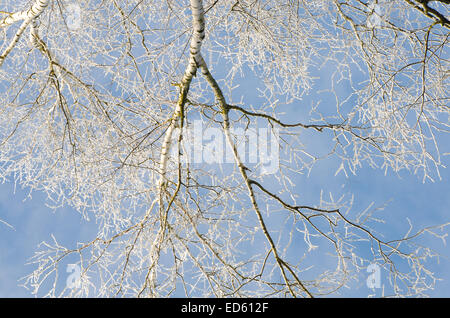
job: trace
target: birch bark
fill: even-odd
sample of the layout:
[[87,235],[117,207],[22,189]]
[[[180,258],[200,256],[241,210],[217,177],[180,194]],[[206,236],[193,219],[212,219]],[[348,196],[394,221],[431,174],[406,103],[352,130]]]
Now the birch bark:
[[20,27],[16,33],[8,46],[3,52],[0,56],[0,67],[1,67],[7,55],[11,52],[30,23],[41,14],[48,5],[50,0],[37,0],[31,7],[31,8],[27,10],[14,13],[6,17],[0,21],[0,28],[8,26],[19,21],[24,20]]

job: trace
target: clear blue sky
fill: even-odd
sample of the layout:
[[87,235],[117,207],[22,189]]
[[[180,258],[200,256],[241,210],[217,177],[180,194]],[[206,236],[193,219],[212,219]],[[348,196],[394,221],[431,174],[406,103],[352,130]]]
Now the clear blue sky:
[[[33,254],[37,245],[43,241],[50,241],[50,233],[64,243],[72,244],[92,238],[94,233],[92,224],[82,221],[78,213],[70,209],[60,209],[55,212],[45,206],[45,196],[36,192],[30,199],[25,191],[17,188],[15,192],[13,183],[0,184],[0,218],[15,228],[13,230],[4,224],[0,224],[0,297],[31,297],[30,293],[19,285],[19,279],[29,273],[33,267],[25,264]],[[303,193],[315,200],[321,188],[339,188],[355,193],[355,210],[363,209],[373,202],[379,205],[392,199],[383,214],[388,222],[385,234],[397,237],[408,229],[406,218],[410,218],[416,228],[440,224],[449,220],[450,195],[448,196],[450,171],[443,170],[441,182],[423,184],[417,177],[405,175],[401,178],[394,176],[385,176],[381,171],[364,168],[358,176],[330,178],[326,167],[317,169],[309,178],[305,176],[303,180],[298,180],[299,184],[308,184]],[[450,297],[450,249],[429,235],[423,243],[434,248],[443,255],[439,264],[435,264],[430,267],[443,281],[437,283],[436,289],[429,294],[435,297]],[[372,292],[365,285],[366,276],[361,275],[361,281],[352,288],[343,290],[341,296],[350,296],[365,297]],[[60,275],[70,275],[63,270]],[[381,272],[381,278],[388,279]]]
[[[450,172],[447,168],[441,171],[442,181],[422,183],[420,176],[411,175],[403,172],[397,176],[390,171],[385,176],[383,171],[370,169],[366,165],[358,171],[358,175],[345,177],[343,173],[333,176],[341,163],[331,160],[327,160],[315,166],[310,176],[301,175],[295,180],[299,194],[307,201],[317,204],[321,189],[326,193],[330,192],[356,195],[352,211],[354,216],[363,210],[373,202],[377,207],[392,199],[381,215],[386,221],[383,232],[387,238],[400,238],[408,229],[407,217],[411,220],[415,230],[425,227],[447,223],[450,219],[450,196],[448,195],[450,187]],[[65,246],[72,247],[78,242],[91,241],[95,236],[95,226],[82,220],[78,213],[69,208],[53,211],[46,207],[46,196],[41,193],[33,193],[31,198],[26,190],[18,187],[14,191],[14,184],[9,182],[0,185],[0,219],[11,225],[13,229],[0,222],[0,297],[30,297],[31,293],[19,286],[20,278],[30,273],[34,267],[26,264],[28,259],[33,256],[38,244],[44,241],[51,241],[51,233]],[[433,297],[450,297],[450,249],[439,240],[431,236],[425,236],[421,243],[435,249],[443,256],[438,264],[430,262],[430,267],[443,281],[437,283],[436,289],[429,294]],[[373,292],[367,288],[365,281],[368,275],[361,274],[360,280],[348,289],[343,289],[340,296],[349,296],[366,297]],[[292,122],[296,118],[306,118],[308,109],[296,103],[280,109],[286,113],[283,119]],[[320,150],[321,145],[317,140],[311,141],[308,131],[302,136],[306,143],[313,143],[313,147]],[[241,90],[245,92],[256,83],[249,79],[242,83]],[[450,140],[444,140],[443,149],[450,149]],[[65,280],[64,275],[69,276],[63,267],[60,279]],[[381,279],[387,280],[387,274],[382,272]],[[448,157],[444,163],[449,163]],[[382,294],[377,290],[377,296]],[[302,103],[308,105],[307,101]],[[330,98],[329,103],[333,102]]]
[[[415,230],[425,227],[442,224],[450,221],[450,172],[447,168],[441,171],[442,180],[423,183],[420,177],[406,174],[395,175],[390,172],[386,175],[381,171],[365,167],[359,170],[358,175],[345,177],[342,173],[333,177],[340,163],[326,161],[317,166],[309,176],[303,175],[294,180],[303,198],[312,202],[318,202],[320,190],[355,194],[354,214],[363,210],[373,202],[377,207],[390,200],[382,215],[386,221],[384,234],[390,238],[400,238],[408,229],[407,217],[411,220]],[[77,243],[91,240],[96,233],[94,225],[84,221],[78,213],[69,208],[65,208],[54,211],[46,207],[46,196],[41,193],[33,193],[30,198],[27,189],[15,188],[11,181],[0,185],[0,220],[7,222],[12,227],[0,222],[0,297],[31,297],[30,292],[19,286],[21,278],[30,273],[35,267],[26,264],[36,250],[39,243],[51,240],[51,233],[66,246],[73,246]],[[443,280],[438,282],[435,289],[428,294],[434,297],[450,297],[450,249],[434,236],[424,236],[421,243],[434,249],[442,255],[439,263],[430,263],[430,269]],[[347,289],[343,289],[341,295],[348,296],[366,297],[373,292],[364,284],[368,275],[361,275],[360,280]],[[286,107],[286,116],[282,119],[301,118],[310,110],[305,108],[300,112],[298,105]],[[254,91],[254,81],[246,80],[241,88],[248,96],[248,92]],[[65,280],[70,275],[64,268],[60,271],[61,279]],[[386,273],[381,272],[382,283],[387,283]],[[450,141],[446,140],[447,152],[449,149]],[[333,99],[327,100],[333,108]],[[216,76],[220,70],[214,70]],[[329,68],[323,72],[331,72]],[[380,296],[380,290],[375,292]],[[303,102],[309,105],[308,101]],[[448,165],[449,160],[445,159]]]

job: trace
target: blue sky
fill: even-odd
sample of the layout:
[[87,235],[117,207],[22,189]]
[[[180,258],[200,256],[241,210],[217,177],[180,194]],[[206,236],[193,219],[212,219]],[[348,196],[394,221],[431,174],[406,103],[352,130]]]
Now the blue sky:
[[[441,170],[442,179],[433,183],[429,181],[423,183],[420,177],[401,172],[398,176],[389,171],[386,176],[383,171],[371,169],[366,166],[359,170],[357,176],[351,175],[345,177],[343,173],[333,176],[341,163],[330,159],[316,165],[310,175],[298,175],[295,180],[296,186],[304,201],[317,203],[321,191],[356,195],[352,211],[353,216],[373,203],[377,207],[389,201],[382,215],[387,223],[383,225],[383,233],[389,238],[400,238],[408,229],[407,217],[412,221],[415,231],[423,227],[438,225],[450,221],[450,198],[448,194],[450,187],[450,171],[446,169]],[[27,189],[16,188],[11,181],[0,185],[0,220],[8,223],[12,227],[0,222],[0,297],[31,297],[30,292],[20,286],[20,279],[31,272],[35,267],[26,264],[36,250],[39,243],[51,240],[51,234],[64,245],[73,247],[77,242],[89,241],[95,237],[96,225],[83,220],[77,212],[69,208],[64,208],[54,211],[46,206],[46,196],[42,193],[34,193],[30,196]],[[421,243],[434,249],[442,255],[439,263],[429,263],[430,269],[439,277],[443,279],[429,295],[435,297],[450,297],[450,249],[438,239],[430,235],[426,235],[421,239]],[[373,292],[366,287],[365,280],[368,275],[360,275],[360,279],[348,288],[342,290],[341,296],[366,297]],[[309,108],[297,103],[281,109],[287,113],[282,118],[292,123],[292,118],[305,118],[308,114]],[[257,98],[249,95],[254,92],[255,80],[245,77],[240,89],[245,93],[247,98],[257,104]],[[331,69],[324,67],[320,74],[322,83],[330,83],[326,79]],[[303,134],[304,142],[310,142],[317,150],[325,145],[314,145],[314,141],[308,140],[309,132]],[[71,274],[63,268],[60,273],[62,281]],[[324,105],[328,102],[328,107],[334,108],[333,98],[323,100]],[[345,97],[348,87],[337,87]],[[382,284],[387,283],[386,273],[381,272]],[[222,70],[214,69],[214,74],[219,77]],[[309,100],[304,100],[303,105],[310,105]],[[376,290],[376,295],[381,296],[380,290]],[[67,259],[63,265],[69,263],[71,259]]]
[[[405,175],[401,177],[391,175],[385,176],[380,170],[364,169],[356,176],[330,178],[326,167],[313,170],[311,175],[298,180],[298,184],[308,184],[308,188],[304,188],[303,195],[312,199],[316,199],[321,188],[336,189],[341,188],[343,192],[355,193],[354,212],[363,209],[373,202],[377,205],[381,205],[385,202],[391,200],[383,213],[385,219],[384,232],[387,236],[398,237],[408,229],[406,218],[411,220],[416,229],[423,227],[441,224],[448,221],[450,198],[448,194],[450,173],[447,168],[442,171],[442,181],[422,183],[417,176]],[[25,264],[41,241],[50,241],[52,233],[59,241],[72,245],[76,242],[84,241],[93,237],[95,227],[83,220],[77,212],[67,208],[54,211],[45,206],[45,195],[35,192],[30,199],[27,192],[19,188],[15,190],[13,182],[0,185],[0,215],[2,220],[8,222],[14,229],[0,223],[0,297],[33,297],[30,293],[19,285],[19,279],[31,272],[33,266]],[[430,262],[430,267],[443,281],[437,283],[436,288],[428,294],[433,297],[450,297],[450,249],[439,240],[431,236],[425,236],[421,243],[433,248],[442,255],[439,264]],[[371,292],[365,285],[366,276],[360,275],[361,280],[356,282],[352,288],[342,290],[341,296],[367,297]],[[62,279],[71,274],[61,270]],[[380,280],[387,279],[382,271]],[[376,290],[378,297],[381,292]]]
[[[388,238],[400,238],[408,229],[407,217],[411,220],[415,230],[425,227],[442,224],[450,221],[449,213],[450,199],[448,195],[450,171],[446,169],[441,170],[442,179],[433,183],[429,181],[423,183],[420,175],[414,176],[403,171],[398,176],[389,170],[386,176],[383,171],[369,168],[365,165],[359,170],[356,176],[349,174],[347,178],[343,173],[334,176],[341,162],[334,160],[325,160],[316,165],[310,175],[306,174],[295,176],[296,191],[300,194],[304,204],[317,204],[321,190],[326,194],[331,191],[337,196],[341,194],[354,194],[355,198],[352,211],[353,216],[366,209],[369,205],[380,206],[389,201],[385,209],[381,215],[387,223],[383,225],[383,233]],[[37,249],[38,244],[44,241],[51,241],[51,234],[66,247],[72,247],[78,242],[91,241],[95,236],[96,225],[83,220],[77,212],[69,208],[64,208],[54,211],[46,207],[46,196],[42,193],[34,193],[30,196],[27,189],[22,189],[10,181],[0,185],[0,219],[10,224],[12,228],[0,222],[0,297],[32,297],[29,291],[20,286],[20,279],[31,272],[35,267],[25,264]],[[433,248],[443,256],[439,264],[430,262],[429,267],[439,277],[443,279],[429,295],[435,297],[450,297],[450,249],[435,237],[425,235],[421,242],[425,245]],[[281,118],[287,122],[291,122],[298,118],[308,118],[308,99],[288,106],[282,106],[279,110],[286,113]],[[348,288],[342,290],[338,296],[347,296],[366,297],[373,293],[366,285],[366,279],[369,274],[360,273],[359,279]],[[327,138],[315,137],[313,131],[305,131],[300,134],[302,141],[322,153],[329,142]],[[240,89],[248,95],[248,88],[256,84],[255,79],[247,78]],[[65,280],[70,274],[63,268],[60,273],[60,279]],[[326,72],[321,71],[322,83],[327,83]],[[329,103],[328,107],[333,107],[333,99],[324,99],[324,103]],[[388,278],[386,273],[381,272],[382,285]],[[320,262],[320,248],[317,254],[310,254]],[[347,87],[343,87],[340,92],[345,96]],[[257,106],[258,100],[256,96],[251,98]],[[70,259],[66,259],[62,265],[70,264]],[[376,295],[380,297],[381,291],[376,289]],[[448,141],[444,140],[444,146],[448,146]]]
[[[41,193],[34,193],[30,199],[27,192],[21,189],[14,190],[14,183],[5,183],[0,186],[0,211],[1,219],[11,225],[14,229],[0,223],[0,297],[32,297],[29,291],[20,286],[20,279],[31,272],[35,267],[26,264],[37,249],[38,244],[44,241],[51,241],[51,234],[63,242],[71,246],[77,242],[92,236],[94,227],[82,220],[80,215],[75,211],[69,208],[61,209],[54,211],[46,206],[45,196]],[[65,275],[64,269],[61,274]]]

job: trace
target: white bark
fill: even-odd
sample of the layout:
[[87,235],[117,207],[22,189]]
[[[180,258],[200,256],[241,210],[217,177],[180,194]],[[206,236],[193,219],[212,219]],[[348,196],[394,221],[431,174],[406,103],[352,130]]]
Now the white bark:
[[[162,143],[160,162],[160,179],[159,183],[161,188],[165,181],[170,150],[172,143],[173,132],[176,126],[177,120],[183,117],[182,116],[185,100],[187,96],[192,79],[196,73],[201,59],[200,51],[202,42],[205,36],[205,29],[204,10],[202,0],[190,0],[193,24],[193,35],[190,44],[190,50],[189,61],[180,85],[180,96],[173,116],[170,120],[169,126],[165,134],[163,145]],[[184,123],[180,123],[181,128]]]
[[26,29],[29,24],[42,13],[47,6],[48,6],[49,0],[36,0],[36,2],[32,5],[30,9],[14,13],[6,17],[0,21],[0,28],[5,27],[19,21],[24,20],[22,24],[14,36],[7,48],[3,52],[0,56],[0,68],[4,61],[7,56],[13,49]]
[[48,5],[50,0],[36,0],[34,4],[32,5],[30,9],[13,13],[10,15],[0,20],[0,28],[7,26],[22,20],[26,20],[31,21],[31,19],[38,17],[44,10]]

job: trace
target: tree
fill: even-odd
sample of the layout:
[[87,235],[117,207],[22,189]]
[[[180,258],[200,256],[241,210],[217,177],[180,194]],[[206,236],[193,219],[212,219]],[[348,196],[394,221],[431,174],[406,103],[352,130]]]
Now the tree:
[[[337,292],[359,272],[374,264],[390,273],[393,295],[424,295],[436,279],[423,265],[435,255],[429,248],[416,245],[415,239],[428,232],[444,239],[443,225],[383,240],[372,228],[378,218],[371,209],[357,215],[351,209],[351,197],[322,196],[315,204],[302,202],[301,190],[292,180],[327,159],[341,167],[336,173],[357,174],[364,165],[394,173],[407,169],[427,181],[439,178],[439,169],[444,168],[440,146],[448,130],[449,100],[448,1],[240,0],[134,0],[122,1],[10,0],[2,2],[0,46],[0,178],[13,178],[33,191],[44,191],[56,207],[71,206],[98,225],[98,235],[90,241],[66,247],[56,241],[45,243],[33,258],[37,268],[24,282],[33,292],[53,296],[105,296],[162,297],[176,294],[190,296],[319,296]],[[57,287],[59,264],[69,255],[79,257],[81,288]],[[329,255],[334,265],[310,274],[304,262],[315,248]],[[296,117],[283,115],[288,104],[297,107]],[[307,142],[311,139],[325,141],[321,148]],[[201,144],[208,128],[208,146]]]

